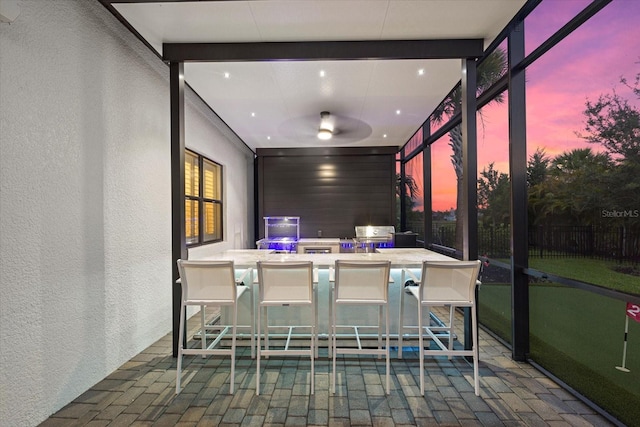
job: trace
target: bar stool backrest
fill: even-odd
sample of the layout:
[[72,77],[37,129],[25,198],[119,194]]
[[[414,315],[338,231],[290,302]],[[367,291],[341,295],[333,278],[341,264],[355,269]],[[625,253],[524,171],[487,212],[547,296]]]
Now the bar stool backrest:
[[258,274],[260,301],[261,305],[304,304],[311,304],[313,300],[313,263],[309,261],[296,262],[270,262],[258,261]]
[[390,261],[349,261],[337,260],[335,264],[335,300],[339,303],[350,303],[357,304],[386,303],[388,300],[389,278],[390,270]]
[[212,304],[235,304],[237,293],[237,289],[235,281],[234,261],[197,261],[179,260],[178,265],[181,280],[182,292],[182,297],[185,304],[190,305],[202,305],[203,301]]
[[466,303],[472,306],[475,300],[475,289],[481,262],[478,260],[474,261],[426,261],[423,263],[421,284],[420,289],[420,298],[422,303],[430,302],[445,303],[449,302],[456,303]]

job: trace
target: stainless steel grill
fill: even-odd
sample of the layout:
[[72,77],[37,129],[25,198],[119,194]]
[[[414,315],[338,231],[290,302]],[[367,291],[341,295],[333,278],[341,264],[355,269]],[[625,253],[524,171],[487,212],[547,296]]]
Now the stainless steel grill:
[[258,249],[269,249],[278,252],[296,252],[299,239],[300,239],[299,228],[300,217],[295,217],[279,216],[277,217],[264,217],[265,233],[265,237],[257,241],[256,245]]
[[355,226],[355,236],[354,241],[356,252],[370,252],[375,251],[376,248],[387,248],[395,246],[394,245],[395,226],[367,226]]

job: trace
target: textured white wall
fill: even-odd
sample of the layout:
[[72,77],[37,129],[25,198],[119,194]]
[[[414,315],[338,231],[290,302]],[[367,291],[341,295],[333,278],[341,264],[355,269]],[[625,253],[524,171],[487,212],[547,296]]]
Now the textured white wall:
[[[75,398],[126,361],[171,330],[171,267],[170,146],[168,68],[96,1],[78,0],[20,1],[21,14],[11,25],[0,22],[0,425],[34,426]],[[220,121],[196,100],[187,101],[187,144],[225,165],[226,242],[201,249],[208,251],[239,247],[250,241],[252,207],[252,156],[226,131],[218,129]]]
[[[189,250],[189,258],[193,259],[209,255],[222,250],[237,248],[255,248],[255,242],[253,224],[254,201],[253,196],[253,168],[254,156],[244,144],[213,144],[209,142],[223,139],[234,140],[238,138],[224,126],[219,118],[211,114],[209,110],[199,98],[192,97],[185,104],[188,113],[185,116],[185,143],[188,148],[223,165],[223,200],[225,213],[223,218],[224,226],[224,241],[217,244],[194,247]],[[241,212],[250,212],[252,216],[246,215],[237,215]]]

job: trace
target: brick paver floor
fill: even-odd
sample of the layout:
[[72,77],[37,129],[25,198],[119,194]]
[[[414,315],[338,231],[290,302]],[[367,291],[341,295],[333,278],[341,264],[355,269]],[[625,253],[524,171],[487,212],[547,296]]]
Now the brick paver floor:
[[282,358],[273,356],[262,362],[261,395],[255,396],[255,363],[247,347],[239,347],[236,369],[236,392],[229,396],[229,357],[185,356],[182,393],[175,395],[176,361],[171,354],[171,334],[164,337],[43,422],[41,426],[403,426],[447,425],[452,426],[609,426],[613,424],[530,365],[513,361],[509,350],[482,330],[480,336],[480,396],[475,396],[472,384],[472,366],[462,358],[425,358],[426,375],[425,396],[420,396],[418,359],[415,352],[404,350],[403,360],[397,360],[397,351],[392,351],[391,374],[391,395],[384,395],[385,362],[375,356],[359,356],[341,355],[338,360],[338,376],[336,394],[330,394],[330,363],[325,346],[315,364],[315,394],[310,394],[310,363],[307,357]]

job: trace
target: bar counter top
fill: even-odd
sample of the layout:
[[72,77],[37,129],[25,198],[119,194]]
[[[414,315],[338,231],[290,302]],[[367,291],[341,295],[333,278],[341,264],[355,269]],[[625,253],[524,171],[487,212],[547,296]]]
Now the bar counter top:
[[214,255],[201,258],[203,260],[233,260],[237,267],[255,267],[258,261],[312,261],[316,267],[329,267],[334,265],[336,260],[370,260],[375,261],[390,260],[393,268],[419,268],[424,260],[441,261],[451,261],[456,259],[426,249],[418,248],[378,248],[376,252],[364,253],[317,253],[313,254],[297,253],[277,253],[271,250],[252,249],[230,250],[224,251]]

